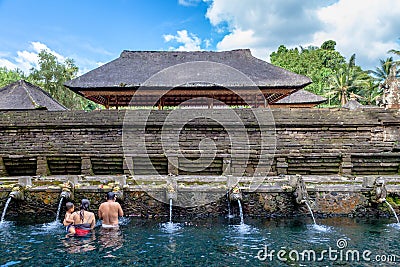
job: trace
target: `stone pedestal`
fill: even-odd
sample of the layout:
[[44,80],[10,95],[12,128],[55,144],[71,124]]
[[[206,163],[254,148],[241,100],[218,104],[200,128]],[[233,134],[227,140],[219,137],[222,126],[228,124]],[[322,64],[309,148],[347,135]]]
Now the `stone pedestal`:
[[178,157],[168,157],[168,174],[177,175],[179,174],[178,163]]
[[133,175],[133,161],[132,157],[124,157],[123,162],[123,173],[126,175]]
[[288,159],[280,157],[282,158],[277,158],[276,168],[277,170],[277,175],[286,175],[288,170],[288,165],[287,160]]
[[81,160],[81,174],[84,175],[93,175],[92,165],[90,157],[82,157]]
[[0,157],[0,176],[7,176],[7,172],[4,164],[3,157]]
[[224,160],[223,158],[222,174],[223,175],[231,175],[231,160],[229,158],[225,158]]
[[44,156],[40,156],[38,157],[37,158],[37,162],[36,175],[43,176],[45,176],[50,175],[50,171],[47,162],[47,158]]
[[341,163],[340,167],[340,171],[339,169],[341,175],[346,176],[351,175],[352,171],[353,165],[351,161],[351,155],[344,155],[343,154]]

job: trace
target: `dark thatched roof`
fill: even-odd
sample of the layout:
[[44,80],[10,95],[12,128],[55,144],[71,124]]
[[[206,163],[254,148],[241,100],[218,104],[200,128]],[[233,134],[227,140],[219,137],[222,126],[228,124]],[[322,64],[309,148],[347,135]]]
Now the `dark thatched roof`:
[[[156,73],[166,68],[183,63],[197,61],[207,61],[225,64],[242,72],[250,78],[257,86],[265,88],[301,88],[311,83],[311,80],[307,77],[293,73],[256,58],[252,56],[249,49],[236,50],[219,52],[203,51],[186,52],[164,51],[122,51],[120,57],[81,76],[66,83],[67,87],[75,91],[79,88],[83,89],[96,88],[107,88],[118,87],[122,84],[126,87],[136,87],[140,86],[149,78]],[[187,84],[182,87],[197,87],[199,85]],[[221,84],[221,86],[247,86],[241,85]],[[164,86],[164,84],[153,84],[150,86]]]
[[31,110],[42,109],[52,111],[57,111],[66,110],[68,109],[59,103],[54,99],[45,91],[43,89],[23,80],[19,80],[0,89],[0,110]]
[[277,101],[276,104],[316,104],[314,105],[320,104],[326,101],[327,99],[321,96],[312,93],[302,89],[291,94]]

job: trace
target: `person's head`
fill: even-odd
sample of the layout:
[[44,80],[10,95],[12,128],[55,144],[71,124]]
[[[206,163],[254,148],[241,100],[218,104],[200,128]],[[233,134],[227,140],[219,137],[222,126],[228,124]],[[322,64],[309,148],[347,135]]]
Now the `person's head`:
[[68,202],[67,201],[66,206],[67,211],[72,213],[73,211],[74,213],[74,204],[72,202]]
[[87,199],[83,199],[82,198],[81,203],[80,209],[82,210],[86,210],[86,211],[88,210],[90,205],[90,201]]
[[114,192],[108,192],[107,195],[107,200],[116,200],[116,196]]

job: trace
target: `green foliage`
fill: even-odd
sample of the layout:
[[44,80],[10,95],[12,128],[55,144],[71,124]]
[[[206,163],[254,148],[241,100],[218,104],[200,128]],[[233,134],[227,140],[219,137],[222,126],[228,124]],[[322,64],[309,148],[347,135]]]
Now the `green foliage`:
[[305,88],[309,91],[321,95],[325,95],[326,91],[329,87],[328,79],[341,64],[345,63],[344,57],[338,52],[334,50],[335,42],[333,41],[328,41],[323,44],[323,48],[313,47],[288,49],[283,45],[280,46],[277,51],[272,53],[270,56],[271,63],[296,73],[310,77],[313,83]]
[[43,50],[38,54],[39,60],[38,65],[38,69],[32,69],[28,78],[32,82],[48,92],[57,100],[62,104],[70,109],[84,109],[91,108],[92,103],[68,89],[62,85],[67,81],[75,78],[78,72],[78,68],[75,64],[73,60],[68,58],[62,63],[57,60],[56,56],[44,50]]
[[300,74],[310,77],[313,83],[306,87],[307,90],[316,94],[324,96],[328,98],[328,102],[325,106],[336,106],[345,104],[351,95],[356,97],[359,101],[374,104],[374,102],[379,96],[379,91],[375,85],[371,76],[355,64],[355,54],[346,62],[345,57],[335,50],[336,42],[332,40],[328,40],[323,43],[320,48],[316,47],[299,48],[288,49],[282,44],[277,51],[270,54],[271,63],[294,72]]
[[[387,60],[380,59],[380,65],[373,70],[370,70],[367,72],[371,74],[376,78],[377,82],[382,83],[388,78],[390,71],[391,68],[395,63],[392,56],[386,59]],[[400,70],[397,70],[396,75],[396,77],[400,77]]]
[[8,69],[4,67],[0,67],[0,88],[1,88],[9,84],[17,81],[22,79],[26,79],[25,75],[22,71],[18,69],[14,70],[8,70]]

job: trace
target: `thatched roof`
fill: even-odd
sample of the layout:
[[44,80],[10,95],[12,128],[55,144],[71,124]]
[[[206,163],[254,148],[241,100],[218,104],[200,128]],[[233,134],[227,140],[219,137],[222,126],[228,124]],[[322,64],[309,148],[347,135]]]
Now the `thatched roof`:
[[[120,57],[81,76],[66,83],[65,85],[70,88],[84,88],[117,87],[123,84],[127,87],[136,87],[141,85],[154,74],[164,69],[178,64],[196,61],[207,61],[225,64],[242,72],[250,78],[258,87],[301,88],[312,82],[309,78],[301,75],[296,74],[256,58],[252,56],[249,49],[236,50],[219,52],[203,51],[186,52],[166,51],[122,51]],[[193,87],[192,83],[183,86],[186,87]],[[151,86],[162,86],[165,84],[154,84]],[[233,86],[227,83],[220,86]]]
[[10,84],[0,89],[0,110],[31,110],[42,109],[52,111],[68,110],[62,105],[50,96],[47,92],[40,88],[28,82],[23,80],[18,81]]
[[314,105],[320,104],[326,101],[327,99],[321,96],[312,93],[302,89],[302,90],[297,91],[283,98],[276,102],[276,104],[316,104]]
[[[252,56],[249,49],[236,50],[219,52],[203,51],[186,52],[166,51],[123,51],[120,57],[81,76],[65,83],[65,86],[77,93],[95,102],[107,106],[127,106],[139,88],[144,89],[139,97],[135,97],[135,105],[149,106],[155,104],[150,100],[160,88],[170,88],[175,77],[186,77],[195,80],[196,71],[190,68],[191,72],[179,71],[167,74],[161,79],[147,81],[153,75],[167,68],[184,63],[195,62],[214,62],[223,64],[233,68],[245,74],[251,81],[244,79],[235,80],[236,76],[229,77],[229,75],[223,77],[224,81],[213,84],[195,82],[182,84],[169,91],[158,102],[158,106],[175,106],[184,103],[188,100],[201,97],[217,99],[229,105],[246,105],[252,100],[252,106],[260,106],[266,98],[268,103],[272,103],[298,90],[312,82],[308,77],[296,74],[256,58]],[[239,97],[228,88],[241,89],[246,99]],[[211,81],[216,80],[209,76],[215,75],[219,77],[219,71],[215,70],[206,75]],[[262,91],[254,90],[254,84]],[[142,87],[146,81],[146,88]]]

